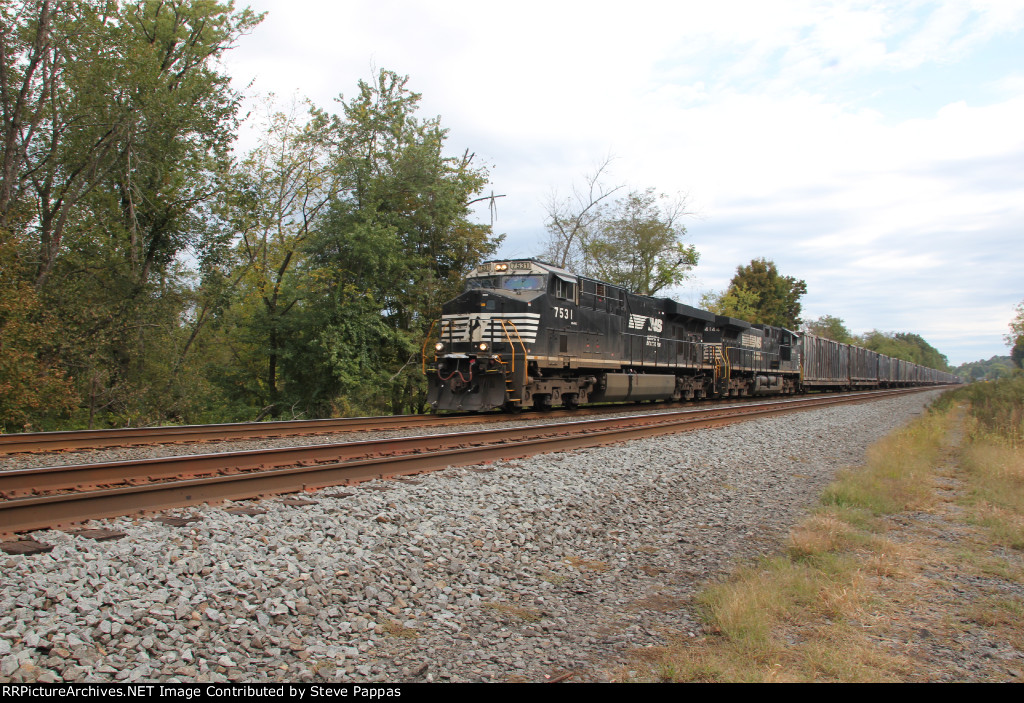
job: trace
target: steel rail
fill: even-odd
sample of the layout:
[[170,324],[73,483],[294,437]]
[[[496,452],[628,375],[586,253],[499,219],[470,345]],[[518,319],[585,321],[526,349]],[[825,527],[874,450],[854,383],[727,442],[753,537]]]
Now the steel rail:
[[[95,449],[156,444],[217,441],[256,438],[264,438],[401,429],[446,425],[479,424],[507,421],[510,417],[506,412],[435,415],[406,415],[283,421],[146,427],[0,434],[0,454]],[[542,411],[543,416],[552,418],[594,415],[626,411],[632,408],[651,406],[630,404],[613,407],[605,405],[567,410],[552,410]],[[736,398],[710,399],[714,402],[736,402]],[[670,403],[664,407],[678,407],[679,404]]]
[[381,456],[396,456],[408,453],[439,451],[453,447],[499,443],[520,439],[538,438],[570,433],[589,433],[622,425],[670,424],[681,418],[717,417],[744,414],[746,408],[777,404],[784,404],[797,408],[809,405],[819,405],[832,399],[843,403],[849,398],[870,399],[893,391],[821,397],[772,400],[710,408],[698,408],[567,422],[373,440],[166,457],[34,468],[0,472],[0,498],[8,499],[71,490],[83,491],[98,488],[186,479],[288,467],[303,464],[353,461]]
[[890,392],[790,401],[771,401],[759,404],[661,414],[660,422],[641,422],[651,416],[618,417],[618,426],[609,420],[562,423],[542,426],[554,431],[542,436],[534,432],[529,438],[515,437],[503,429],[489,432],[503,439],[487,443],[469,441],[469,437],[487,433],[455,433],[445,437],[465,440],[461,446],[449,446],[422,452],[318,464],[163,482],[125,488],[86,491],[0,501],[0,535],[64,526],[92,519],[208,503],[314,490],[336,485],[347,485],[367,480],[413,474],[450,467],[614,443],[631,439],[724,425],[739,421],[849,402],[862,402],[894,394]]
[[467,416],[411,415],[243,423],[147,427],[26,433],[0,434],[0,453],[38,452],[180,442],[192,442],[247,438],[258,438],[404,428],[470,421]]
[[[479,424],[506,421],[515,416],[500,412],[483,413],[457,413],[442,415],[404,415],[267,422],[147,427],[27,433],[0,434],[0,454],[29,453],[177,443],[230,440],[405,429],[446,425]],[[566,417],[608,413],[613,411],[609,405],[571,410],[542,411],[544,417]],[[623,405],[613,409],[618,412],[635,406]]]

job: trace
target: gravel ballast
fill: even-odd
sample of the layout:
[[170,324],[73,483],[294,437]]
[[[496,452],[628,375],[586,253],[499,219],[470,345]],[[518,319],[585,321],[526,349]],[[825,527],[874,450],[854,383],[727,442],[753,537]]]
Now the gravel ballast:
[[55,547],[50,553],[22,556],[0,554],[0,681],[545,681],[569,675],[572,681],[609,681],[627,674],[624,666],[632,649],[663,644],[666,637],[700,632],[688,600],[709,579],[726,574],[738,562],[780,549],[791,525],[804,515],[839,469],[862,462],[866,447],[919,412],[939,392],[934,391],[584,450],[442,471],[408,481],[374,482],[310,494],[313,505],[285,506],[279,498],[258,503],[265,515],[227,514],[228,505],[176,511],[199,519],[183,527],[172,527],[143,516],[92,523],[128,533],[123,539],[101,542],[51,530],[31,535]]

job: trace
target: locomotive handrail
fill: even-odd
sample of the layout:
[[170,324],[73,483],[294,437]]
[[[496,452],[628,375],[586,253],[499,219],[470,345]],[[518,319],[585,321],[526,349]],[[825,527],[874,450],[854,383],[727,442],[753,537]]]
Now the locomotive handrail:
[[517,327],[513,321],[500,318],[498,318],[498,322],[501,324],[504,334],[510,345],[512,352],[511,372],[515,374],[515,344],[508,332],[506,327],[506,323],[511,326],[520,345],[523,351],[524,363],[526,359],[527,351]]
[[713,353],[715,378],[716,386],[720,379],[724,378],[727,382],[730,380],[731,372],[728,355],[723,344],[719,344],[713,345]]

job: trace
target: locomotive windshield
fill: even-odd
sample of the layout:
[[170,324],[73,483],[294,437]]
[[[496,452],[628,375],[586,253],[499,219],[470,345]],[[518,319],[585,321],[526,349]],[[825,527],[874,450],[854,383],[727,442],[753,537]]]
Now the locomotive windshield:
[[466,290],[481,288],[488,289],[519,290],[544,290],[546,286],[546,276],[540,275],[510,275],[506,276],[490,276],[469,278],[466,282]]

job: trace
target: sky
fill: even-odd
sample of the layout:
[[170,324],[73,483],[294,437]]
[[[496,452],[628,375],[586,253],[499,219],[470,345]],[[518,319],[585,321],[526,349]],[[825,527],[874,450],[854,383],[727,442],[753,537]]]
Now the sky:
[[[408,87],[421,95],[421,117],[440,116],[452,154],[470,150],[490,171],[489,193],[497,194],[494,231],[505,234],[501,257],[537,256],[545,247],[547,203],[567,196],[607,160],[605,184],[684,198],[691,214],[682,221],[701,258],[690,280],[670,294],[696,306],[703,292],[725,290],[737,267],[761,257],[773,260],[782,274],[807,281],[802,318],[840,317],[855,334],[873,330],[918,333],[956,364],[1010,353],[1003,339],[1024,292],[1024,0],[710,2],[702,0],[612,2],[559,0],[506,3],[393,0],[251,0],[247,6],[268,15],[228,53],[224,66],[253,106],[267,92],[286,103],[297,97],[339,113],[338,95],[355,96],[358,83],[384,68],[409,77]],[[477,220],[490,223],[492,214],[481,206]]]

